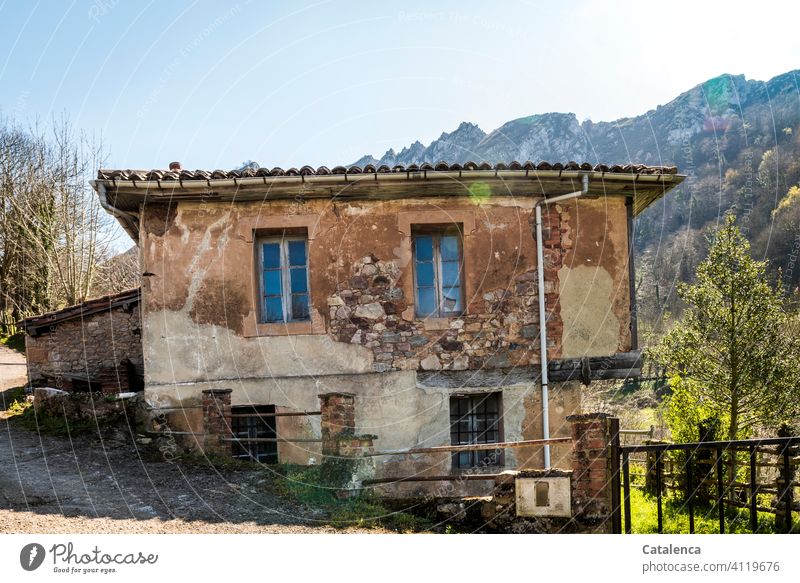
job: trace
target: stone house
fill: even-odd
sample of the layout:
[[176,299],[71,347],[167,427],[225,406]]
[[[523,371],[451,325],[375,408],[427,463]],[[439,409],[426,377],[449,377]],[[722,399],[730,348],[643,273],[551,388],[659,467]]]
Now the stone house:
[[[565,417],[580,410],[580,384],[598,378],[622,378],[638,374],[631,235],[633,217],[684,179],[674,168],[564,164],[441,164],[403,167],[264,169],[226,172],[188,171],[175,164],[167,171],[101,170],[93,184],[105,208],[115,216],[139,246],[143,273],[141,309],[146,402],[156,416],[189,440],[203,433],[203,390],[230,389],[234,435],[260,436],[263,441],[234,445],[233,454],[268,461],[313,464],[320,460],[320,395],[337,391],[354,394],[356,430],[377,436],[374,449],[384,451],[455,444],[492,443],[570,436]],[[569,444],[469,452],[384,456],[375,463],[377,476],[435,475],[468,472],[495,472],[500,468],[565,467]],[[396,495],[420,494],[442,484],[426,482],[395,485]],[[457,485],[465,491],[480,491],[476,480]]]
[[90,300],[39,316],[24,319],[21,323],[25,335],[29,382],[35,386],[48,386],[72,391],[89,390],[101,390],[106,393],[114,393],[141,390],[143,386],[142,377],[143,362],[139,305],[140,293],[138,288]]

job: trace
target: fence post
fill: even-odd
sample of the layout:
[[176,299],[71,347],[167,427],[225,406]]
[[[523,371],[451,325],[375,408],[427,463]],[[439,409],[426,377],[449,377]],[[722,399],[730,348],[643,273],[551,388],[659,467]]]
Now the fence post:
[[[712,481],[714,466],[712,458],[712,450],[707,448],[700,448],[687,458],[687,463],[692,463],[692,458],[694,458],[696,480],[697,484],[695,490],[698,502],[711,502],[711,489],[708,484]],[[698,432],[699,442],[715,441],[718,424],[713,420],[706,420],[699,423],[698,428]]]
[[782,447],[781,456],[782,463],[780,464],[779,475],[777,480],[778,492],[779,492],[776,517],[776,524],[783,533],[790,533],[792,529],[793,484],[793,472],[790,453],[791,449],[787,444]]
[[363,480],[374,476],[374,458],[364,457],[364,453],[371,453],[376,435],[357,435],[355,425],[355,397],[352,393],[333,392],[320,395],[322,449],[323,457],[322,464],[323,478],[334,491],[338,499],[358,495],[362,488]]
[[231,397],[232,389],[208,389],[202,391],[202,405],[204,425],[204,440],[203,449],[206,454],[232,455],[232,443],[228,440],[232,437],[231,422]]
[[620,430],[618,418],[609,418],[610,446],[609,458],[611,475],[611,500],[612,522],[612,532],[618,534],[622,534],[622,522],[620,498],[620,491],[621,487],[620,478]]
[[[656,468],[658,456],[658,452],[654,451],[648,451],[645,453],[646,459],[645,482],[645,492],[655,495],[657,492],[657,479]],[[656,440],[649,440],[643,440],[643,444],[648,445],[656,443]]]
[[612,493],[613,475],[611,459],[612,449],[610,416],[604,413],[594,413],[567,416],[567,420],[571,425],[573,448],[572,452],[573,488],[572,504],[574,517],[594,525],[599,532],[611,532],[614,527]]
[[337,392],[332,392],[319,395],[320,402],[321,420],[322,454],[329,456],[339,456],[339,438],[349,435],[355,435],[355,401],[353,393]]

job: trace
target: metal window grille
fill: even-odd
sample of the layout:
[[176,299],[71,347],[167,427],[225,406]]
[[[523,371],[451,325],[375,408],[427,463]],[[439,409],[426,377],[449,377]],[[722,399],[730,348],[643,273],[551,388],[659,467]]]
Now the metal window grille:
[[262,322],[282,322],[305,321],[310,320],[309,301],[308,251],[308,242],[306,237],[292,236],[293,237],[282,236],[261,239],[259,246],[259,262],[262,274],[260,281],[262,304]]
[[417,315],[421,317],[442,317],[462,314],[463,310],[463,284],[462,239],[460,229],[456,228],[422,230],[416,229],[413,237],[414,257],[414,280]]
[[[480,395],[460,396],[453,396],[450,400],[451,445],[459,445],[497,443],[501,441],[501,393],[489,393]],[[460,468],[503,466],[502,450],[455,451],[452,456],[453,467]]]
[[258,406],[237,406],[230,408],[233,415],[231,422],[232,436],[243,441],[233,441],[233,457],[264,463],[278,463],[277,441],[265,442],[261,441],[248,443],[248,439],[277,439],[275,409],[274,405],[260,405]]

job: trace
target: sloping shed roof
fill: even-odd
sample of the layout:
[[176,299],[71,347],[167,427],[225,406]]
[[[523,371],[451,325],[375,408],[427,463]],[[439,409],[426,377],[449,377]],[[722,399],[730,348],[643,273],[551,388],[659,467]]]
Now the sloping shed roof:
[[110,310],[117,307],[126,307],[134,305],[140,301],[140,287],[92,299],[54,311],[24,319],[20,322],[20,326],[30,335],[36,335],[44,329],[62,322],[88,316],[97,313]]

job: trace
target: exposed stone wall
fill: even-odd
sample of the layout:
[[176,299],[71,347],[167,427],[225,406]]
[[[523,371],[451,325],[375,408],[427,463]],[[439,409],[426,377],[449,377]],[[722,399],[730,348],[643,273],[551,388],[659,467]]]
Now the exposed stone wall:
[[[336,293],[328,297],[330,333],[338,341],[361,345],[372,350],[374,357],[373,369],[377,372],[396,370],[458,370],[509,367],[539,363],[539,326],[537,273],[535,269],[521,271],[509,268],[509,278],[503,287],[484,290],[478,297],[468,298],[466,313],[461,317],[419,319],[414,312],[413,301],[405,297],[403,275],[395,260],[386,260],[370,254],[354,263],[352,276],[338,284]],[[561,219],[563,209],[555,207],[543,213],[543,235],[545,270],[545,303],[548,316],[548,357],[558,357],[563,327],[559,311],[558,276],[565,254],[572,246],[569,224]]]
[[35,388],[33,405],[37,414],[48,417],[63,419],[69,422],[89,422],[110,423],[121,419],[127,416],[130,423],[134,423],[135,413],[135,408],[139,406],[138,398],[122,399],[115,395],[107,395],[97,392],[69,393],[61,390],[49,388]]
[[71,389],[72,383],[70,375],[88,376],[92,381],[102,384],[103,393],[124,391],[131,389],[128,382],[128,367],[122,362],[127,359],[141,371],[143,359],[141,337],[140,313],[138,304],[127,309],[120,307],[57,323],[36,336],[26,335],[26,352],[30,381],[34,384],[45,384],[58,388]]

